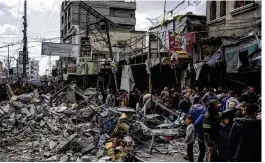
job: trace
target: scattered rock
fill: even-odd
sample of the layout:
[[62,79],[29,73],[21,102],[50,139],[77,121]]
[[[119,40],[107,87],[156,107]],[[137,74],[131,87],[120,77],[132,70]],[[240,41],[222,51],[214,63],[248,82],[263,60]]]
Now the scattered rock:
[[67,162],[68,161],[68,157],[69,156],[65,155],[64,156],[60,158],[60,162]]
[[90,157],[85,155],[86,156],[82,156],[82,159],[81,157],[82,162],[91,162],[91,161]]
[[40,126],[42,127],[46,124],[45,123],[42,119],[40,122]]
[[26,114],[27,117],[31,117],[32,116],[30,112],[29,112],[27,108],[22,108],[21,111],[22,109],[22,113]]
[[45,160],[47,161],[57,161],[57,155],[51,157],[47,159]]
[[49,144],[50,151],[51,150],[53,150],[55,148],[56,144],[54,141],[50,141]]
[[41,146],[39,142],[38,141],[34,141],[33,144],[34,149],[35,148],[39,148]]
[[48,152],[44,152],[43,156],[46,157],[50,157],[51,156],[51,152],[49,150]]

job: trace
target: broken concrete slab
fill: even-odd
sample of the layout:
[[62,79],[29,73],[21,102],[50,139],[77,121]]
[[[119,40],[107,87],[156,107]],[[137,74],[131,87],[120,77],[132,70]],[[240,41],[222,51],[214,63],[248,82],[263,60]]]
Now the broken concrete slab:
[[55,141],[51,141],[50,140],[49,145],[50,150],[52,150],[56,147],[57,143],[53,142]]
[[76,134],[72,134],[72,135],[58,145],[57,150],[58,154],[59,153],[65,150],[66,147],[67,149],[67,147],[72,140],[78,135]]
[[81,157],[82,162],[91,162],[91,161],[90,157],[85,155],[86,156],[82,156],[82,159]]
[[43,127],[46,123],[42,120],[40,122],[40,127]]
[[7,105],[2,108],[2,110],[6,113],[8,113],[11,107],[8,103]]
[[95,145],[93,144],[89,144],[89,145],[82,149],[81,152],[84,153],[88,152],[95,148]]
[[51,157],[47,159],[45,160],[47,161],[57,161],[57,155]]
[[63,136],[66,138],[70,136],[70,134],[66,129],[63,133]]
[[44,157],[50,157],[51,156],[51,152],[49,151],[45,152],[43,154]]
[[69,158],[67,157],[69,156],[65,155],[60,158],[60,162],[67,162]]
[[41,146],[39,142],[38,141],[34,141],[33,144],[34,149],[35,148],[39,148]]
[[27,117],[31,117],[32,116],[28,109],[26,108],[22,108],[21,111],[22,109],[22,113],[26,114]]

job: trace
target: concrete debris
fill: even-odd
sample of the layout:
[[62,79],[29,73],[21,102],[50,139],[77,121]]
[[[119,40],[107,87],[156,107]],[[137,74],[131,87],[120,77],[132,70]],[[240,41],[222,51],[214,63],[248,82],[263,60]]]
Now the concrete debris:
[[[171,121],[165,117],[158,115],[146,115],[145,117],[136,113],[134,109],[125,107],[109,107],[95,103],[97,96],[96,89],[91,89],[87,90],[86,95],[79,89],[75,85],[67,88],[67,87],[53,95],[48,94],[44,95],[39,95],[34,93],[17,96],[12,95],[9,101],[1,104],[0,115],[2,120],[1,125],[0,132],[6,135],[0,140],[3,142],[0,148],[7,148],[6,158],[1,161],[59,161],[63,162],[72,161],[83,162],[100,161],[128,161],[132,162],[137,161],[143,161],[139,157],[147,158],[151,157],[149,152],[138,152],[136,157],[135,148],[139,145],[144,146],[148,151],[150,144],[152,145],[151,151],[162,153],[182,153],[186,148],[185,144],[181,144],[170,139],[168,137],[178,138],[180,130],[177,126],[181,126],[180,120],[177,122]],[[156,143],[156,139],[151,143],[151,135],[159,137],[160,141]],[[67,90],[72,96],[66,99]],[[79,96],[74,96],[74,92]],[[165,141],[161,145],[161,140]],[[81,96],[81,100],[77,98]]]
[[49,150],[48,152],[44,152],[43,155],[45,157],[50,157],[51,156],[51,152]]
[[55,141],[51,141],[50,140],[49,145],[50,150],[53,150],[56,146],[57,143],[53,142]]
[[47,159],[45,160],[47,161],[57,161],[57,155],[51,157]]
[[81,162],[91,162],[91,158],[90,160],[89,156],[85,156],[87,155],[83,156],[82,156],[81,160],[83,161]]
[[69,158],[67,157],[69,156],[65,155],[60,158],[60,162],[67,162]]

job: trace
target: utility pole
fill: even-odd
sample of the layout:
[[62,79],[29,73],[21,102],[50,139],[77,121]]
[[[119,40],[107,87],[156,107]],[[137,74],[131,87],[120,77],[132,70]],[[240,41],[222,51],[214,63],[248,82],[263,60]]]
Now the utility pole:
[[24,29],[22,30],[23,34],[23,79],[25,80],[27,76],[26,71],[26,67],[28,60],[28,56],[27,41],[27,1],[25,0],[24,3],[24,14],[23,18],[24,22],[23,23]]
[[10,72],[10,63],[9,50],[9,43],[8,45],[8,59],[7,60],[8,64],[7,62],[8,74],[8,79],[9,81],[10,74],[9,70]]
[[164,9],[163,20],[163,24],[165,22],[165,18],[166,10],[166,0],[164,2]]

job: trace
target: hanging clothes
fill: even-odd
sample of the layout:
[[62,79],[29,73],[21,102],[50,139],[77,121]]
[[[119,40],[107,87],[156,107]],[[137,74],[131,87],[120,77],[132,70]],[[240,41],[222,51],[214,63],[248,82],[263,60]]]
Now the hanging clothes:
[[124,65],[122,71],[121,83],[120,90],[124,90],[128,92],[129,94],[132,91],[135,85],[135,82],[132,72],[130,65]]

